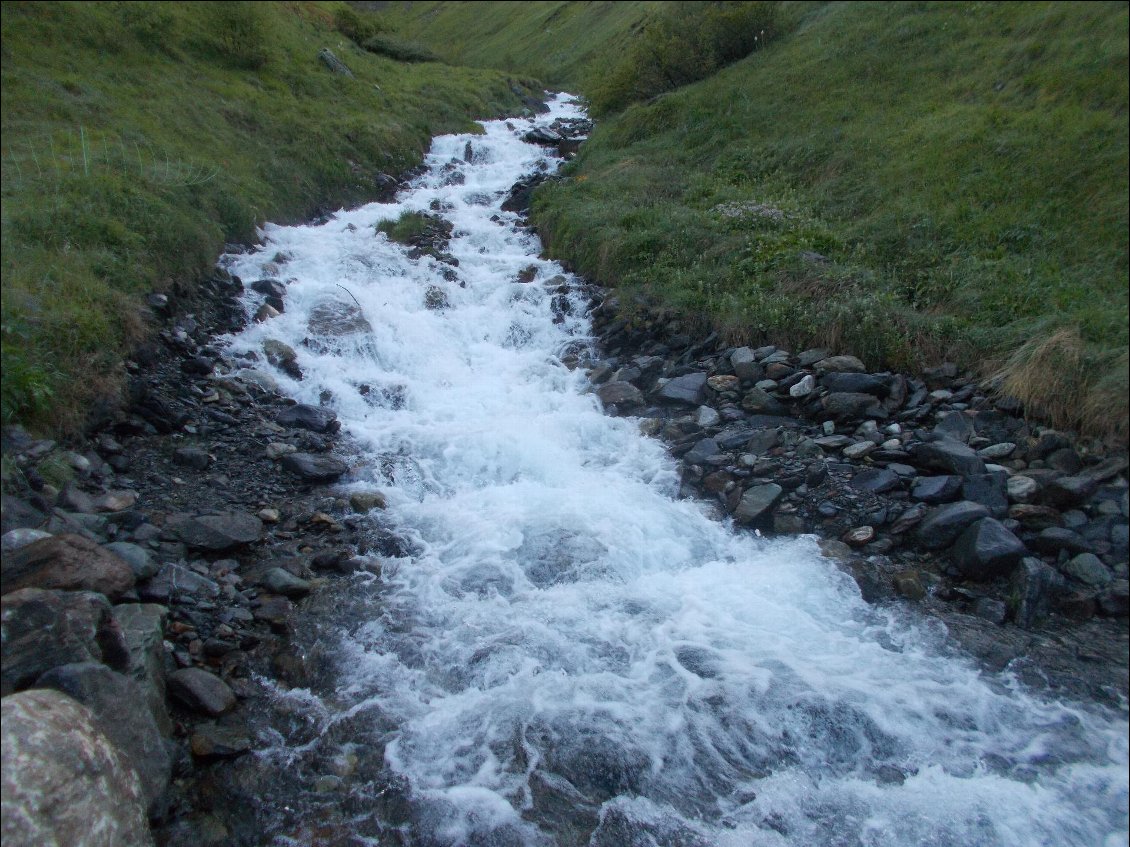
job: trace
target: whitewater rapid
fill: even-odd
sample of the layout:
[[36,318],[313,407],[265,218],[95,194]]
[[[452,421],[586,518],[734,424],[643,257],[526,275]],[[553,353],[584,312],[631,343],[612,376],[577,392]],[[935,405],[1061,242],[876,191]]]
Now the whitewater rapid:
[[[436,137],[423,173],[393,201],[340,212],[318,225],[264,228],[261,248],[223,260],[244,281],[277,275],[288,282],[284,313],[228,339],[233,353],[261,352],[264,340],[279,339],[297,350],[303,380],[277,375],[284,391],[300,402],[330,404],[361,451],[343,488],[387,494],[387,520],[412,543],[407,555],[383,559],[379,580],[356,577],[354,616],[321,635],[336,656],[337,691],[315,698],[322,728],[364,725],[383,751],[382,768],[405,784],[408,810],[395,827],[407,844],[448,845],[1016,845],[1127,845],[1127,716],[1029,695],[1007,677],[990,677],[946,649],[938,627],[863,602],[852,580],[822,557],[812,539],[766,540],[719,523],[701,503],[677,499],[677,468],[660,443],[640,435],[636,420],[605,416],[581,369],[566,364],[592,341],[577,279],[541,257],[538,239],[500,206],[508,188],[523,175],[561,165],[551,152],[520,140],[532,126],[583,116],[578,102],[559,95],[538,119],[484,122],[484,134]],[[417,256],[375,228],[407,211],[437,213],[455,226],[449,249],[459,266]],[[340,310],[358,306],[373,330],[305,346],[311,313],[329,304]],[[533,281],[517,280],[532,265]]]

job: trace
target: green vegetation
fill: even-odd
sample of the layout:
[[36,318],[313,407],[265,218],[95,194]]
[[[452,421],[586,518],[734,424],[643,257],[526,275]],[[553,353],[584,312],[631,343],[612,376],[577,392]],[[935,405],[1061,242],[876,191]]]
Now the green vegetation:
[[[92,399],[118,389],[123,358],[148,329],[138,305],[149,290],[191,292],[193,281],[209,270],[226,242],[251,240],[263,220],[303,220],[318,207],[358,203],[376,194],[378,174],[400,172],[418,163],[433,134],[473,129],[471,119],[515,111],[526,90],[503,73],[397,61],[357,47],[385,31],[377,17],[333,3],[5,3],[2,8],[2,154],[3,420],[19,420],[37,429],[62,431],[80,424]],[[355,78],[334,75],[315,58],[327,46],[350,67]]]
[[[735,341],[770,340],[791,346],[822,345],[861,355],[873,366],[917,367],[946,357],[975,368],[1057,425],[1127,436],[1127,357],[1127,5],[1123,3],[589,3],[491,4],[418,2],[389,4],[386,20],[460,61],[533,72],[589,97],[597,112],[609,112],[561,182],[548,184],[535,195],[533,215],[553,254],[570,260],[585,274],[630,293],[621,302],[643,301],[678,310],[693,323],[721,328]],[[768,16],[768,45],[700,82],[659,93],[721,65],[702,32],[733,7]],[[690,66],[664,80],[671,59]],[[713,30],[748,42],[750,31]]]
[[436,218],[419,212],[405,212],[395,220],[383,221],[376,226],[377,231],[385,233],[390,240],[402,244],[409,244],[425,235],[436,222]]

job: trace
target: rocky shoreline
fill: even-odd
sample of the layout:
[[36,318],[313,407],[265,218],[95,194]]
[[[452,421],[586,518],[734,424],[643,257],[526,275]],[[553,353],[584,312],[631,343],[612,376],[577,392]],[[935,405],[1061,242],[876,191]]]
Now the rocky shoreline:
[[[405,555],[405,543],[382,525],[383,498],[376,491],[345,496],[329,485],[348,474],[354,451],[328,408],[297,405],[279,393],[274,371],[300,377],[293,350],[278,342],[252,357],[230,357],[213,339],[244,324],[244,291],[256,293],[256,321],[285,310],[285,284],[271,278],[247,283],[219,270],[191,299],[149,297],[160,334],[128,364],[132,376],[127,406],[103,414],[85,443],[65,447],[4,430],[3,703],[5,756],[5,834],[32,844],[49,826],[81,828],[97,818],[133,844],[255,844],[254,818],[221,795],[256,744],[249,716],[272,690],[307,686],[313,672],[295,637],[295,611],[318,612],[319,598],[350,575],[379,575],[381,557]],[[827,554],[854,576],[866,600],[919,610],[942,620],[957,643],[994,671],[1008,666],[1023,682],[1055,694],[1125,709],[1127,688],[1127,455],[1038,427],[948,365],[918,376],[868,373],[861,361],[829,351],[734,348],[713,337],[694,339],[673,316],[633,304],[631,321],[615,297],[592,286],[594,332],[602,358],[588,365],[594,390],[609,414],[634,416],[681,460],[682,495],[715,503],[718,517],[763,534],[815,533]],[[31,789],[49,794],[75,779],[34,752],[33,736],[78,749],[90,787],[65,817],[46,822]],[[350,333],[362,315],[325,315],[325,333]],[[537,175],[514,186],[507,209],[525,209]],[[347,827],[340,826],[311,843],[353,844]],[[540,143],[575,143],[567,128]],[[442,254],[444,233],[425,248]],[[19,799],[18,813],[7,811],[9,796]]]

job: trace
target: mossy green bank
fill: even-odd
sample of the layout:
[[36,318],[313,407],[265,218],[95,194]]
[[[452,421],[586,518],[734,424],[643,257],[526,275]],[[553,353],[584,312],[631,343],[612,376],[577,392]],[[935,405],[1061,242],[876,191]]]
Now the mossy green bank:
[[[42,431],[65,431],[80,424],[94,399],[117,392],[129,348],[147,333],[142,296],[149,291],[191,290],[192,282],[209,269],[227,242],[248,242],[264,220],[298,221],[316,211],[371,199],[379,190],[379,174],[397,174],[419,163],[433,134],[474,129],[473,119],[519,111],[526,89],[509,74],[424,61],[402,61],[361,48],[354,39],[396,38],[366,16],[334,3],[5,3],[2,8],[3,250],[3,416]],[[325,47],[346,63],[354,76],[335,75],[317,59]]]
[[[620,287],[627,305],[637,299],[669,307],[740,340],[829,347],[863,356],[871,367],[915,368],[949,358],[976,369],[1056,425],[1127,435],[1128,19],[1127,3],[848,3],[787,2],[776,5],[774,40],[709,78],[605,116],[563,181],[548,185],[535,196],[533,214],[552,254],[570,260],[585,274]],[[492,39],[541,28],[534,49],[493,65],[537,69],[599,102],[618,73],[659,16],[707,11],[722,4],[507,3],[512,19]],[[474,46],[484,33],[459,40],[469,4],[390,4],[389,16],[440,52],[490,65],[491,57]],[[551,29],[556,19],[597,34],[570,53],[567,32]],[[561,56],[586,54],[589,71]],[[484,13],[481,28],[500,26]]]

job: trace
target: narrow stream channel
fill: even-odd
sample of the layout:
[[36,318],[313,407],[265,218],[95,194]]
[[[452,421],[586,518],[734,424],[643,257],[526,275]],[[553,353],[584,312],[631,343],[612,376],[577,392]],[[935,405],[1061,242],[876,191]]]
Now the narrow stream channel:
[[[347,488],[386,492],[390,516],[412,549],[385,561],[380,577],[357,576],[318,625],[319,654],[335,690],[278,693],[302,718],[259,739],[280,767],[327,775],[325,803],[339,805],[365,843],[428,845],[657,845],[758,847],[762,845],[1123,845],[1127,843],[1127,724],[1125,715],[1040,699],[952,654],[936,624],[863,602],[852,580],[823,558],[811,538],[768,540],[729,528],[700,503],[676,499],[676,467],[659,442],[640,436],[635,420],[605,416],[581,369],[562,362],[591,341],[583,296],[559,293],[577,280],[539,255],[539,241],[499,207],[508,188],[523,175],[561,163],[520,138],[531,126],[583,115],[575,101],[560,95],[537,120],[488,121],[484,134],[435,138],[425,173],[394,202],[339,213],[322,225],[266,228],[264,247],[224,262],[246,281],[274,275],[263,266],[276,259],[288,284],[285,312],[229,340],[236,354],[277,338],[297,349],[304,380],[280,379],[294,399],[316,405],[326,397],[363,453]],[[416,257],[374,228],[406,211],[436,212],[455,226],[449,249],[459,266]],[[356,317],[357,304],[371,328],[306,344],[311,316]],[[532,264],[532,282],[517,279]],[[389,785],[401,799],[390,808]]]

